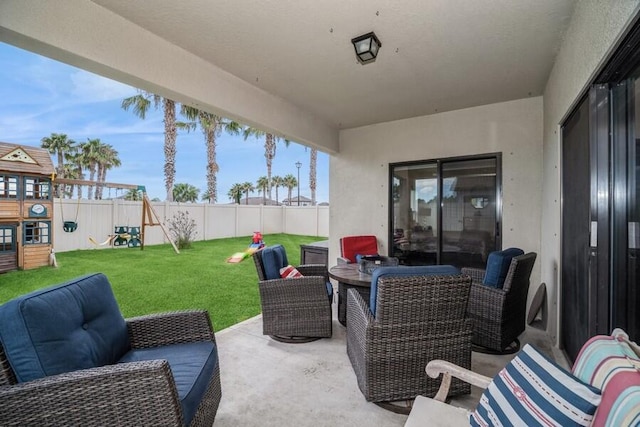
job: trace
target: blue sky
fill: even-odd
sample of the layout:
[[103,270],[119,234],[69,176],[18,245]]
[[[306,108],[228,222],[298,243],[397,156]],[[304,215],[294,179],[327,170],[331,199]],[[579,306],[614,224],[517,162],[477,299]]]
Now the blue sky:
[[[122,99],[137,94],[136,89],[85,71],[0,42],[0,141],[25,145],[40,146],[42,138],[54,133],[63,133],[77,142],[84,142],[89,138],[98,138],[104,143],[111,144],[118,152],[123,165],[108,172],[107,181],[112,182],[145,185],[150,198],[158,197],[163,201],[165,196],[163,171],[164,159],[163,149],[164,137],[161,110],[153,111],[143,120],[119,107]],[[255,183],[260,176],[266,176],[263,139],[250,138],[245,141],[242,136],[232,136],[224,133],[217,139],[218,185],[218,203],[229,203],[227,193],[233,184],[249,181]],[[188,183],[197,187],[203,193],[206,189],[206,148],[203,133],[199,129],[189,133],[180,131],[177,138],[176,183]],[[293,142],[287,148],[281,140],[277,145],[272,174],[283,176],[291,174],[297,177],[296,161],[303,163],[300,169],[300,195],[310,197],[309,180],[309,149]],[[328,202],[328,181],[329,155],[318,152],[316,201]],[[279,190],[279,200],[286,198],[286,188]],[[294,188],[293,197],[298,193]]]

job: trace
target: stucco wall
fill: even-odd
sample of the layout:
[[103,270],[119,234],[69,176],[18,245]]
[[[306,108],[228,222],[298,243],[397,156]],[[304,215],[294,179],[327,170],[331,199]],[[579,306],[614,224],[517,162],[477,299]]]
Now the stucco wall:
[[[396,162],[502,152],[503,182],[503,247],[518,246],[527,251],[539,252],[542,174],[542,97],[530,98],[374,125],[342,131],[340,135],[340,153],[331,157],[330,175],[330,261],[339,255],[338,240],[341,236],[355,234],[376,234],[379,240],[381,253],[387,254],[388,248],[388,164]],[[540,283],[539,264],[536,264],[532,280],[532,291]]]
[[559,339],[558,332],[560,252],[561,245],[560,150],[560,123],[578,99],[609,53],[635,13],[640,2],[636,0],[585,0],[578,3],[546,86],[544,94],[544,124],[542,221],[541,235],[542,249],[540,254],[541,280],[547,284],[549,314],[548,331],[558,345]]

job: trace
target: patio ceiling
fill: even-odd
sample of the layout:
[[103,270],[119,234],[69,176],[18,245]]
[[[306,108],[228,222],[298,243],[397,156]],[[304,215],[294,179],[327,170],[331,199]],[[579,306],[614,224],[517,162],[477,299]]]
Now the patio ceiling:
[[[261,0],[135,0],[91,0],[117,15],[258,88],[303,110],[334,128],[341,129],[522,98],[541,95],[575,5],[575,0],[481,0],[406,0],[399,2],[376,0],[269,1]],[[383,45],[375,63],[363,66],[357,63],[350,38],[375,30]]]

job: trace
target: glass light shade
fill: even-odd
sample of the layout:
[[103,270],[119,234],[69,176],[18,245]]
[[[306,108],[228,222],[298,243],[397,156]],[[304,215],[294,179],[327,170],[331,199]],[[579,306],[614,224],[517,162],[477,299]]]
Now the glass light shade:
[[375,34],[372,32],[367,34],[357,37],[352,40],[358,60],[363,64],[367,63],[372,62],[376,59],[381,43]]

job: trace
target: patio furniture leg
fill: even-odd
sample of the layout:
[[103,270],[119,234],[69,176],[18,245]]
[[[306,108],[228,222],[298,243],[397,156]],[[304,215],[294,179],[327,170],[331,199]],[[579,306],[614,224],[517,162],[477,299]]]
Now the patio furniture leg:
[[472,351],[480,353],[495,355],[507,355],[517,353],[520,349],[521,344],[517,337],[513,342],[503,349],[501,350],[496,350],[479,345],[475,344],[472,344]]
[[293,337],[274,335],[269,335],[272,339],[279,342],[296,344],[312,342],[321,339],[320,337],[301,337],[291,336]]

